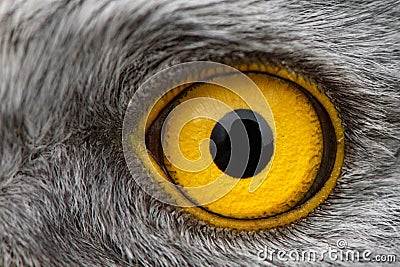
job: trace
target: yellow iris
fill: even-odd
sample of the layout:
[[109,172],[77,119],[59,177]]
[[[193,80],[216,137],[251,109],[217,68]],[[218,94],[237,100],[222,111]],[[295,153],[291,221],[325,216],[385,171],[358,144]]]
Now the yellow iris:
[[[318,116],[308,99],[299,89],[278,79],[267,75],[250,73],[248,75],[260,89],[270,106],[274,117],[276,132],[275,141],[276,145],[274,157],[265,169],[250,179],[237,179],[226,174],[220,170],[212,160],[211,154],[203,150],[205,157],[201,158],[210,165],[200,171],[182,170],[178,161],[175,165],[170,162],[180,151],[175,147],[176,143],[170,140],[179,135],[179,146],[184,156],[189,160],[197,160],[202,157],[199,148],[203,140],[209,140],[205,147],[209,147],[210,137],[216,121],[206,118],[199,117],[190,121],[180,130],[176,125],[192,113],[205,114],[216,113],[221,118],[225,115],[226,111],[215,99],[227,105],[234,110],[249,108],[245,101],[239,96],[233,93],[228,89],[212,84],[204,84],[192,87],[181,97],[174,104],[178,106],[188,100],[201,98],[205,100],[184,105],[178,112],[174,112],[166,123],[164,149],[171,153],[165,155],[165,165],[175,183],[184,187],[196,187],[203,186],[212,182],[219,178],[224,180],[211,190],[206,190],[200,194],[191,195],[189,190],[185,192],[187,197],[197,203],[204,203],[219,191],[224,191],[234,183],[237,183],[224,197],[202,207],[217,214],[233,218],[259,218],[279,214],[295,206],[309,189],[317,174],[321,160],[323,147],[322,134]],[[255,191],[248,190],[254,180],[264,180]]]

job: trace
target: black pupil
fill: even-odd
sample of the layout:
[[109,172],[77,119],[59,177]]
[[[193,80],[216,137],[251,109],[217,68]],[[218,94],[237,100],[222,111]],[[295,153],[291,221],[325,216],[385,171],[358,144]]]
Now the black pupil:
[[235,178],[246,178],[254,176],[264,169],[272,157],[274,148],[273,143],[273,136],[271,128],[263,117],[257,113],[253,111],[245,109],[239,109],[228,113],[216,124],[211,133],[210,152],[212,155],[215,163],[221,171]]

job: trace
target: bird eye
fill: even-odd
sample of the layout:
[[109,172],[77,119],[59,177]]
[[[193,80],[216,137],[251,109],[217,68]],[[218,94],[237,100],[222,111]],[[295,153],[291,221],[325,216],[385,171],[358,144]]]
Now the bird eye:
[[[200,68],[184,68],[173,75],[162,74],[136,99],[136,104],[141,103],[145,111],[128,109],[124,124],[124,146],[128,165],[131,169],[139,167],[136,162],[140,162],[150,172],[149,179],[137,181],[149,193],[162,201],[182,207],[194,216],[215,226],[249,230],[265,229],[287,224],[305,216],[326,199],[339,176],[344,154],[343,131],[337,110],[326,95],[313,83],[299,75],[274,66],[257,64],[241,66],[236,69],[220,64],[203,62]],[[146,99],[156,87],[161,93]]]

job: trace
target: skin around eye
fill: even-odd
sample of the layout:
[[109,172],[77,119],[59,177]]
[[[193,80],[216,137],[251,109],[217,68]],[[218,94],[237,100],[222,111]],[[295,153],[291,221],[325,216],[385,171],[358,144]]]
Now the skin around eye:
[[[300,76],[291,74],[279,68],[263,68],[251,66],[239,67],[258,87],[269,107],[267,111],[256,105],[248,105],[258,101],[260,96],[247,95],[244,97],[222,86],[211,83],[197,83],[175,88],[158,101],[146,121],[146,137],[147,157],[158,174],[174,184],[176,188],[168,187],[167,191],[177,198],[182,198],[194,205],[185,209],[196,217],[216,226],[248,230],[264,229],[286,224],[305,216],[323,201],[332,189],[339,175],[343,159],[343,131],[338,113],[331,102],[317,87]],[[222,197],[213,199],[217,195]]]

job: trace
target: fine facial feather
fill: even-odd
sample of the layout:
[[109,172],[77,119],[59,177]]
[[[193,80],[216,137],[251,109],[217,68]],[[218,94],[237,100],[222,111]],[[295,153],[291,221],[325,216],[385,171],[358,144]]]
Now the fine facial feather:
[[[399,191],[400,105],[400,11],[398,1],[349,1],[345,2],[273,1],[203,1],[199,4],[187,1],[18,1],[4,0],[0,5],[0,244],[1,266],[15,265],[121,265],[128,264],[151,265],[220,265],[247,266],[253,264],[272,264],[258,259],[257,252],[266,246],[284,250],[326,249],[342,237],[354,249],[400,255]],[[345,165],[337,186],[327,201],[305,219],[285,227],[259,232],[239,232],[227,229],[216,229],[194,219],[177,208],[161,204],[142,191],[134,182],[124,160],[121,142],[121,131],[124,112],[130,99],[141,83],[158,71],[174,64],[194,60],[211,60],[228,64],[237,61],[265,60],[282,65],[315,80],[332,100],[342,116],[346,134]],[[280,266],[286,262],[274,262]]]

